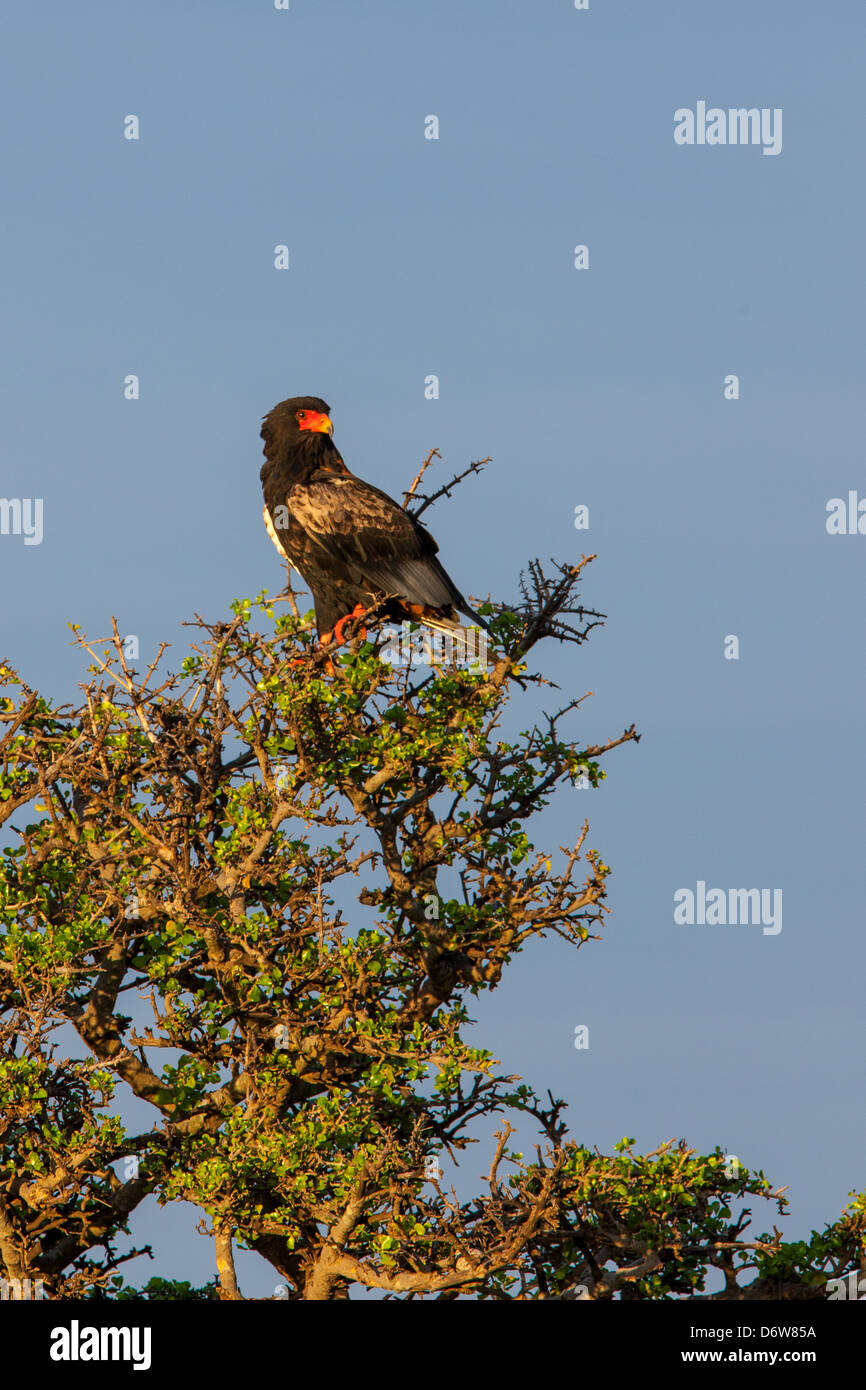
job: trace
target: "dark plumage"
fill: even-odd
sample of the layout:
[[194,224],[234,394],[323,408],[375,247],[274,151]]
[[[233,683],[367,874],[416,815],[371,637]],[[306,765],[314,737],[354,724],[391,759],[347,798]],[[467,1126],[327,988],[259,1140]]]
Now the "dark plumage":
[[474,613],[436,557],[438,548],[430,533],[391,497],[350,473],[334,443],[328,405],[318,397],[297,397],[281,402],[265,416],[262,427],[265,461],[260,473],[265,501],[264,522],[277,549],[300,574],[313,595],[319,637],[328,641],[340,619],[383,598],[389,600],[377,621],[414,620],[447,631],[460,631],[458,612],[483,627],[487,625]]

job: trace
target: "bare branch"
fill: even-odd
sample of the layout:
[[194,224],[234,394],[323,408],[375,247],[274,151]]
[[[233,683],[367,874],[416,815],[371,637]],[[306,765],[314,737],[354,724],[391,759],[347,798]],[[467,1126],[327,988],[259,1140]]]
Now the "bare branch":
[[[450,497],[451,493],[466,477],[479,472],[491,461],[490,456],[480,460],[472,462],[466,469],[456,475],[446,484],[430,495],[418,494],[422,504],[416,509],[410,509],[410,514],[417,519],[437,500],[444,495]],[[421,473],[407,495],[407,499],[413,494],[415,486],[420,479]],[[438,451],[433,452],[438,456]]]

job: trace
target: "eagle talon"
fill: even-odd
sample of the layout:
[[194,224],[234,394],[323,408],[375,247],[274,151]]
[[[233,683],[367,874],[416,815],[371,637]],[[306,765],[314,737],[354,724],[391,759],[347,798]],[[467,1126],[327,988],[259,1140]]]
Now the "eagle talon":
[[[363,604],[358,603],[352,611],[342,617],[335,623],[333,631],[333,639],[337,645],[341,645],[347,640],[343,634],[343,628],[346,623],[357,618],[362,617],[366,614],[367,610]],[[363,640],[366,638],[366,629],[362,628],[359,634]]]

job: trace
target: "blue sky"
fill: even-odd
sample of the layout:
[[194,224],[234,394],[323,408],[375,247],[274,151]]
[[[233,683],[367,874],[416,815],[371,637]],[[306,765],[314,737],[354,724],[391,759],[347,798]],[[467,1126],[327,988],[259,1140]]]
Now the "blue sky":
[[[219,619],[235,596],[282,587],[282,572],[261,524],[259,419],[280,398],[312,392],[331,402],[336,441],[352,470],[398,495],[434,445],[451,471],[489,453],[494,464],[426,516],[460,588],[507,602],[529,557],[597,552],[583,594],[609,621],[581,651],[547,649],[544,667],[569,696],[594,691],[573,727],[594,742],[637,722],[643,742],[612,753],[602,789],[563,794],[536,824],[536,844],[566,844],[588,813],[591,842],[613,866],[606,937],[573,955],[555,941],[532,946],[477,1011],[479,1040],[536,1086],[565,1096],[574,1137],[607,1150],[626,1133],[646,1147],[681,1134],[697,1147],[719,1144],[790,1188],[792,1236],[833,1218],[862,1176],[864,535],[828,536],[826,502],[866,488],[863,453],[862,71],[866,14],[857,2],[592,0],[584,13],[567,0],[444,0],[429,4],[296,0],[282,13],[268,0],[10,4],[3,20],[2,106],[2,497],[44,499],[43,544],[0,534],[1,650],[33,686],[67,700],[84,671],[66,622],[102,635],[114,614],[148,659],[166,638],[180,660],[193,612]],[[674,924],[673,893],[701,879],[711,886],[783,889],[783,930]],[[774,158],[751,146],[676,146],[673,112],[697,105],[783,109],[783,150]],[[210,1278],[213,1247],[150,1206],[135,1235],[155,1240],[164,1274]],[[253,1256],[241,1270],[249,1293],[268,1292],[272,1276]],[[124,400],[124,377],[140,377],[140,400]],[[140,140],[123,139],[126,115],[139,116]],[[276,245],[290,247],[290,270],[274,270]],[[574,270],[574,245],[589,246],[589,269]],[[739,661],[722,656],[727,635],[740,637]],[[589,1050],[572,1047],[579,1023],[590,1026]],[[590,507],[589,531],[574,530],[577,505]],[[723,398],[727,375],[739,376],[739,400]],[[439,399],[424,399],[427,375],[439,376]],[[423,138],[429,114],[439,117],[439,140]]]

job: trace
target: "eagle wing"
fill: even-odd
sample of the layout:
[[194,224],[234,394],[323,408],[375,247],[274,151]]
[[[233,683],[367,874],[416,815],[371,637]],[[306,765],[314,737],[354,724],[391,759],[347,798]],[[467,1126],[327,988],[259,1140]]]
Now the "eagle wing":
[[409,603],[440,609],[454,607],[480,622],[437,559],[438,545],[426,529],[385,493],[353,475],[320,470],[290,489],[287,501],[289,513],[303,531],[321,568],[333,566],[347,574],[350,582],[383,595],[394,595]]

